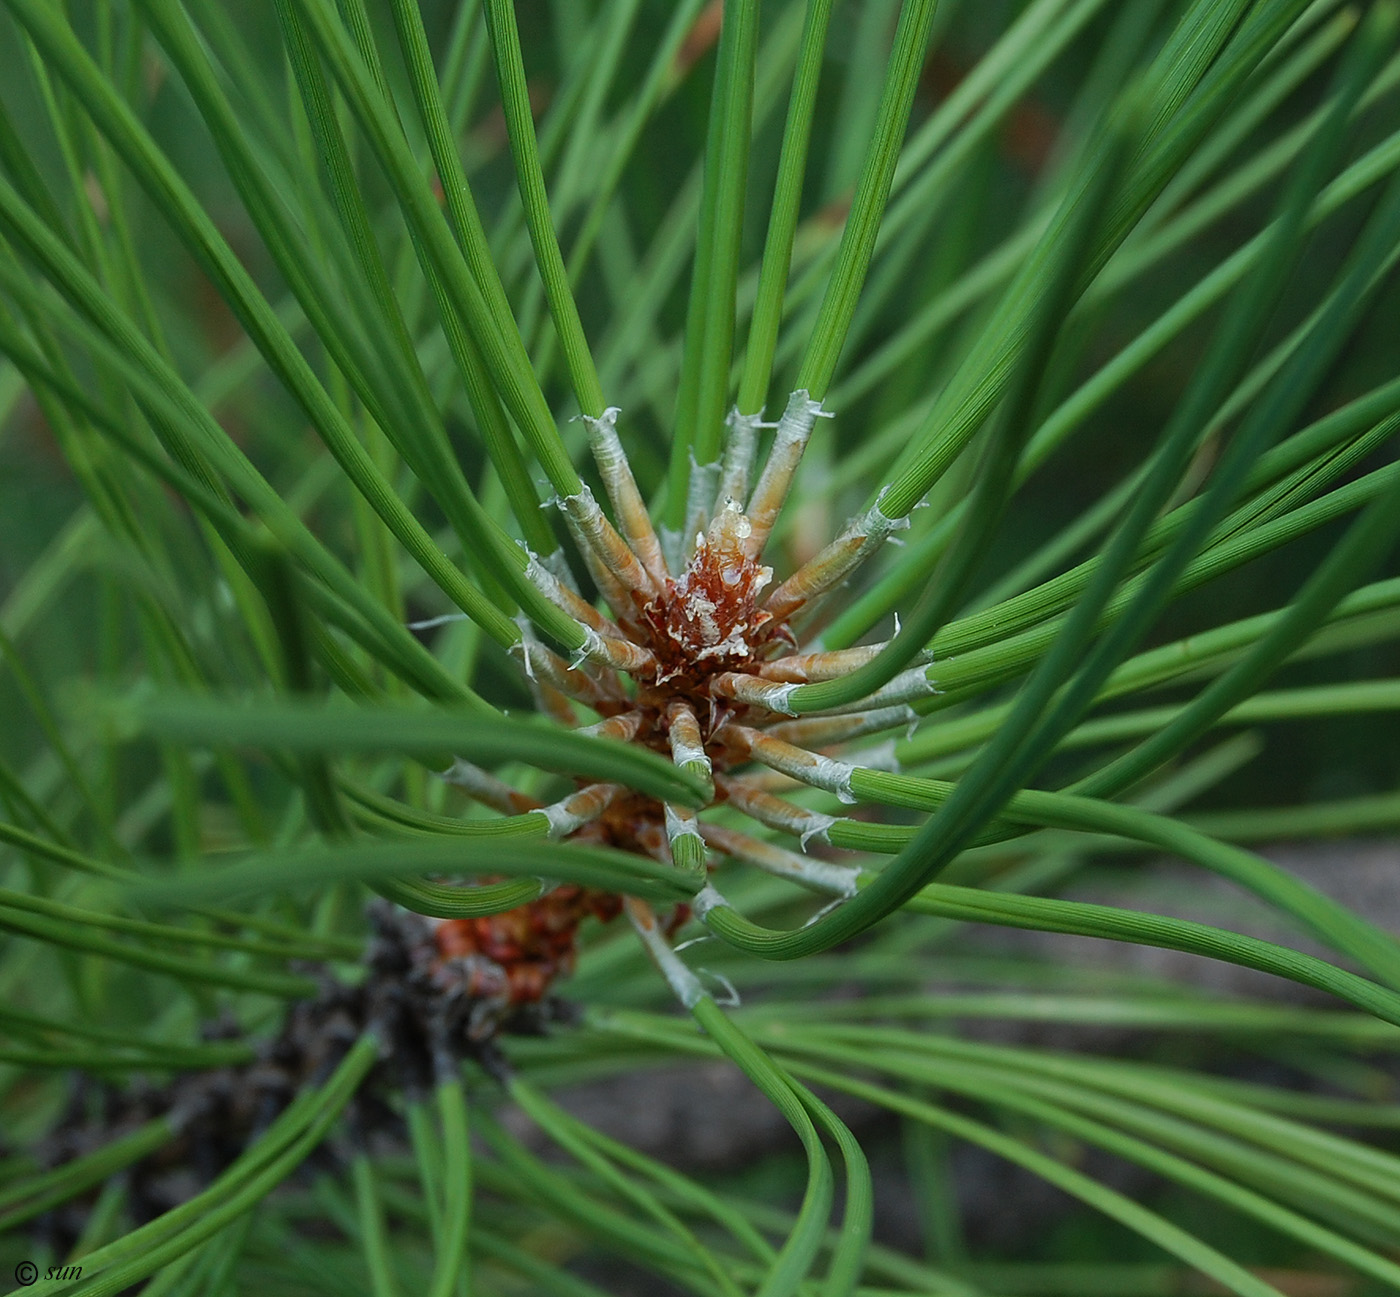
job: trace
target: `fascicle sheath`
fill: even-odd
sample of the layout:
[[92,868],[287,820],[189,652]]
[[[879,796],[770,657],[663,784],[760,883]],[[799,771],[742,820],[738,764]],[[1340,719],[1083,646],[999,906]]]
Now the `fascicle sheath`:
[[549,600],[576,620],[600,634],[617,638],[620,634],[617,626],[609,621],[575,591],[565,584],[532,553],[527,550],[526,576]]
[[[867,664],[888,646],[888,641],[877,644],[802,654],[792,654],[761,664],[759,672],[765,679],[796,683],[811,683],[840,678],[852,671]],[[924,664],[932,660],[930,654],[924,652],[915,660]]]
[[620,623],[625,623],[636,615],[636,602],[626,587],[608,567],[589,541],[568,510],[556,499],[553,503],[560,506],[566,527],[584,563],[586,570],[608,606]]
[[897,756],[895,740],[890,739],[849,755],[852,759],[851,764],[863,769],[895,773],[899,773],[903,768]]
[[761,413],[744,415],[735,407],[726,419],[728,434],[715,506],[716,511],[732,501],[742,506],[748,493],[760,428],[777,426],[763,423]]
[[549,824],[548,836],[557,840],[568,836],[599,817],[623,790],[622,786],[614,783],[601,783],[589,786],[553,804],[537,808],[535,813],[545,816]]
[[830,715],[884,708],[936,695],[940,692],[935,681],[928,679],[929,666],[921,665],[906,670],[895,676],[877,690],[844,706],[830,709]]
[[871,508],[848,524],[840,536],[774,590],[764,606],[777,620],[785,620],[810,601],[829,591],[844,580],[896,531],[907,529],[911,525],[907,517],[889,518],[881,511],[878,500]]
[[705,748],[698,720],[690,704],[680,699],[669,702],[665,716],[673,762],[679,767],[695,763],[703,764],[708,770],[710,766],[710,760]]
[[659,588],[663,588],[668,572],[659,541],[616,430],[619,408],[610,406],[597,418],[583,416],[594,458],[626,541]]
[[587,736],[609,738],[626,742],[632,741],[638,733],[647,716],[645,710],[637,708],[587,726],[579,727],[576,732]]
[[518,621],[522,631],[522,639],[512,647],[511,653],[519,662],[528,680],[545,682],[566,695],[592,705],[607,698],[623,698],[620,684],[615,680],[602,679],[595,675],[586,673],[570,665],[537,639],[528,623],[523,618]]
[[798,720],[779,722],[765,731],[772,736],[801,747],[814,748],[837,744],[865,735],[899,727],[910,729],[920,720],[920,715],[905,703],[871,710],[845,714],[804,717]]
[[832,417],[806,390],[800,389],[792,393],[777,426],[772,447],[762,473],[752,493],[746,511],[753,528],[746,544],[751,557],[761,554],[787,495],[817,418]]
[[697,818],[693,810],[668,803],[664,808],[666,829],[668,840],[673,846],[678,838],[685,836],[700,837]]
[[[514,619],[521,632],[521,640],[511,646],[512,655],[524,666],[527,684],[538,710],[562,726],[572,729],[577,725],[577,718],[570,700],[571,694],[551,681],[543,672],[536,671],[531,660],[531,646],[540,647],[528,619],[521,615]],[[574,697],[579,696],[576,690],[588,687],[589,681],[578,673],[573,673],[580,678],[575,683]]]
[[743,777],[753,788],[778,793],[792,793],[801,782],[777,770],[768,768],[762,768],[746,773]]
[[575,594],[579,593],[576,577],[569,565],[562,547],[542,557],[536,556],[538,562],[566,588]]
[[824,894],[848,897],[855,894],[858,888],[859,870],[799,855],[780,847],[721,826],[706,824],[702,826],[702,834],[707,844],[721,853],[754,865],[770,874],[787,879]]
[[466,792],[475,800],[507,815],[514,815],[543,809],[539,801],[517,790],[478,766],[458,757],[449,769],[443,772],[440,777]]
[[584,642],[577,651],[574,665],[583,661],[597,662],[617,670],[633,673],[648,672],[654,668],[656,661],[654,654],[650,650],[626,640],[601,635],[589,627],[584,627]]
[[624,897],[624,907],[648,954],[668,983],[679,1002],[688,1010],[709,995],[699,980],[684,964],[668,943],[649,905],[632,897]]
[[789,704],[792,693],[800,686],[793,683],[780,683],[737,672],[728,672],[718,675],[711,683],[712,691],[720,696],[783,715],[795,715]]
[[695,813],[688,808],[666,804],[664,808],[666,833],[673,864],[679,869],[698,873],[706,868],[705,846]]
[[690,903],[696,918],[702,921],[713,909],[730,907],[728,900],[711,884],[707,883],[692,899]]
[[699,466],[692,455],[690,459],[690,476],[687,488],[685,522],[681,537],[681,550],[686,562],[690,559],[699,538],[707,529],[716,510],[715,505],[716,489],[721,467],[719,461]]
[[584,485],[581,490],[560,500],[560,506],[584,543],[623,587],[637,599],[645,601],[655,596],[660,588],[637,557],[607,519],[588,487]]
[[724,727],[722,734],[724,738],[735,742],[754,759],[771,768],[813,786],[835,794],[842,802],[853,803],[857,800],[851,789],[853,767],[825,756],[815,754],[748,727],[730,724]]
[[669,570],[677,573],[683,569],[688,559],[688,544],[694,540],[693,533],[687,541],[685,526],[675,529],[663,525],[658,528],[658,534],[664,558]]
[[707,797],[713,795],[712,777],[713,773],[711,760],[705,749],[703,737],[698,720],[689,703],[677,698],[668,704],[664,718],[673,763],[679,768],[697,776],[711,785]]
[[827,843],[830,827],[836,822],[836,818],[797,806],[754,786],[742,776],[716,781],[729,805],[768,827],[798,838],[802,850],[806,851],[809,842]]

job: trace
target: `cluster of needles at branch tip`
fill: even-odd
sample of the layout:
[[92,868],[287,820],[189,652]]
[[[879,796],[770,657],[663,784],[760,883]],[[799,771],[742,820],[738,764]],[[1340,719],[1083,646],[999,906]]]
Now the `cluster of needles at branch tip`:
[[[612,618],[602,616],[537,559],[528,568],[543,594],[564,611],[584,618],[590,641],[569,666],[527,633],[519,655],[541,711],[577,727],[576,702],[603,717],[584,732],[651,748],[703,780],[711,796],[757,824],[794,833],[804,853],[812,841],[823,842],[831,818],[796,806],[769,789],[806,784],[851,802],[850,767],[829,753],[849,739],[907,724],[916,716],[909,704],[936,691],[921,664],[863,701],[797,718],[791,699],[801,685],[840,678],[875,658],[883,643],[829,652],[803,642],[821,629],[821,601],[906,521],[886,518],[877,505],[851,522],[833,542],[776,586],[763,557],[817,419],[830,414],[800,389],[789,398],[762,471],[752,484],[758,420],[731,414],[729,444],[718,483],[693,476],[687,532],[662,540],[653,530],[615,430],[618,409],[587,420],[596,461],[617,519],[614,528],[587,490],[560,502],[561,510]],[[475,799],[507,814],[536,813],[547,819],[551,838],[637,852],[683,869],[705,870],[707,848],[836,897],[852,894],[856,871],[791,852],[729,827],[699,823],[694,811],[609,783],[581,783],[573,794],[546,806],[460,759],[445,776]],[[589,889],[565,888],[498,916],[438,922],[438,944],[442,957],[471,960],[473,992],[502,1011],[543,997],[556,976],[573,968],[577,926],[590,914],[607,920],[620,911],[619,898]],[[680,905],[665,926],[672,932],[689,912]]]

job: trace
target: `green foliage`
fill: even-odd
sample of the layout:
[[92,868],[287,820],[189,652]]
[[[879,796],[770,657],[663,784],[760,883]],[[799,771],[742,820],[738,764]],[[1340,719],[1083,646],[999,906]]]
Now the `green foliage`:
[[[1400,4],[1328,0],[914,0],[420,4],[355,0],[4,0],[0,23],[0,543],[0,1275],[23,1259],[83,1267],[44,1292],[592,1294],[633,1283],[715,1295],[913,1294],[1400,1291],[1400,1156],[1393,1152],[1400,948],[1383,915],[1360,914],[1247,844],[1397,830],[1400,481],[1395,262],[1400,255]],[[758,1173],[690,1174],[577,1118],[559,1092],[706,1058],[735,1065],[792,1130]],[[1098,860],[1136,872],[1145,847],[1248,893],[1259,927],[1189,905],[1187,917],[1063,894]],[[225,1139],[225,1159],[148,1220],[143,1176],[163,1157],[188,1161],[218,1086],[238,1090],[272,1049],[306,1063],[277,1103]],[[1077,1204],[1059,1232],[1027,1219],[1009,1250],[962,1228],[954,1173],[968,1147],[1054,1186]],[[1275,997],[1075,963],[1054,933],[1177,952],[1270,975]],[[365,926],[371,895],[442,948],[425,993]],[[923,1232],[923,1257],[880,1244],[892,1141]],[[108,1124],[75,1073],[129,1095],[140,1078],[171,1102]],[[574,1002],[577,1018],[533,1040],[507,1030],[544,990]],[[434,994],[417,1080],[392,1013]],[[561,941],[538,966],[479,935]],[[988,945],[994,927],[1050,934],[1047,943]],[[686,1130],[723,1129],[725,1110],[692,1105]]]

